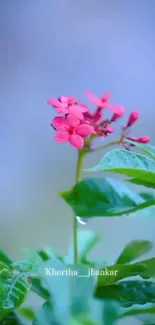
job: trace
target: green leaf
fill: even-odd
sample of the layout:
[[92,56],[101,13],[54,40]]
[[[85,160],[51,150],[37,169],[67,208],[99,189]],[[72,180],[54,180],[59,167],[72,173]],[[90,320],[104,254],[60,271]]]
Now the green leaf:
[[144,308],[144,307],[142,308],[134,308],[127,311],[123,313],[122,312],[122,317],[126,317],[140,315],[151,314],[155,315],[155,307],[148,307]]
[[58,324],[65,325],[69,323],[70,314],[75,315],[81,314],[85,312],[89,309],[89,299],[93,294],[95,282],[95,277],[88,277],[88,267],[85,265],[72,265],[67,267],[62,263],[55,260],[51,260],[46,262],[43,268],[43,274],[46,274],[46,280],[48,285],[48,289],[51,295],[51,300],[53,311],[53,318]]
[[133,184],[138,185],[144,186],[148,188],[152,188],[155,189],[155,185],[154,184],[149,182],[145,180],[143,180],[136,178],[132,178],[127,180],[125,180]]
[[31,320],[35,319],[35,315],[34,311],[30,308],[26,307],[23,307],[17,310],[18,314],[26,318],[27,319]]
[[98,285],[107,286],[115,283],[125,278],[139,275],[140,277],[144,279],[148,279],[155,276],[155,258],[151,258],[137,263],[131,264],[125,265],[127,264],[116,264],[100,269],[98,275]]
[[96,289],[95,293],[95,297],[102,299],[115,299],[121,302],[122,307],[130,307],[137,304],[142,305],[148,303],[155,303],[155,284],[154,282],[142,281],[123,281],[118,284],[110,285],[105,288],[104,286],[98,286]]
[[155,159],[155,146],[153,146],[149,144],[141,144],[137,142],[129,140],[127,140],[125,141],[133,145],[134,146],[135,146],[140,149],[145,153],[149,155],[151,158]]
[[16,313],[10,313],[10,314],[3,318],[3,320],[1,320],[0,324],[3,325],[23,325],[15,314]]
[[[82,231],[83,230],[78,230],[77,236],[78,250],[78,258],[80,263],[84,265],[88,258],[88,256],[89,254],[94,247],[99,241],[100,239],[99,235],[98,235],[92,231],[88,230]],[[72,240],[68,254],[65,258],[65,262],[68,264],[72,263],[74,260],[74,253],[73,240]]]
[[7,266],[10,266],[12,262],[12,261],[1,249],[0,251],[0,262],[1,262]]
[[132,152],[122,149],[115,149],[106,154],[101,160],[97,166],[86,171],[98,171],[113,172],[129,176],[129,177],[133,177],[155,184],[155,161],[145,156]]
[[119,257],[118,258],[116,262],[116,264],[125,264],[130,262],[136,259],[144,254],[148,252],[153,248],[153,244],[149,241],[145,240],[135,240],[131,242],[123,249],[123,250]]
[[149,193],[143,192],[141,192],[140,195],[145,201],[154,200],[155,199],[155,195],[151,193],[147,192]]
[[69,191],[61,192],[61,196],[71,207],[76,215],[83,217],[96,217],[105,216],[117,216],[133,212],[142,207],[146,207],[149,205],[145,201],[141,196],[129,189],[122,183],[117,180],[114,180],[109,178],[105,179],[95,178],[93,179],[87,179],[82,181],[78,183]]
[[31,286],[29,281],[22,273],[5,269],[0,272],[0,281],[2,288],[2,294],[3,299],[0,299],[0,319],[4,319],[2,318],[9,313],[9,312],[18,307],[22,304],[26,297],[28,292],[30,291]]
[[32,291],[39,295],[40,297],[46,300],[49,300],[50,299],[50,295],[49,291],[47,287],[47,283],[46,283],[45,279],[32,279]]

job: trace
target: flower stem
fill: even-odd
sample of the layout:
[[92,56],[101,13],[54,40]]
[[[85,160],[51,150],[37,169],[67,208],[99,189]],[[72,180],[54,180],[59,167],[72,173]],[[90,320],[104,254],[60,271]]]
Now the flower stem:
[[[76,218],[76,215],[74,218],[74,228],[73,232],[74,244],[74,263],[77,264],[78,264],[78,222]],[[80,180],[81,176],[81,171],[84,157],[85,153],[83,150],[79,150],[78,153],[78,157],[76,169],[76,182],[77,184]]]
[[95,151],[99,151],[103,149],[105,149],[109,147],[114,145],[118,145],[122,143],[122,140],[116,140],[118,141],[113,141],[104,145],[100,146],[97,147],[92,149],[93,153]]

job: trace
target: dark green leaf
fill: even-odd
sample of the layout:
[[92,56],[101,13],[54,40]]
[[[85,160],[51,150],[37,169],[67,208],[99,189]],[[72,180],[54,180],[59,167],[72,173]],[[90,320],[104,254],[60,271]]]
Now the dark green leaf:
[[75,185],[72,190],[63,192],[61,193],[61,197],[70,205],[76,215],[83,217],[88,217],[111,216],[117,216],[133,212],[142,207],[146,207],[149,205],[138,194],[129,189],[122,183],[117,180],[109,179],[87,179],[80,182]]
[[133,177],[155,184],[155,161],[145,156],[132,152],[122,149],[115,149],[106,154],[101,160],[97,166],[88,170],[89,171],[98,171],[113,172],[129,176],[129,177]]
[[23,323],[21,323],[21,322],[18,318],[14,313],[10,313],[10,314],[3,318],[4,319],[0,321],[0,325],[23,325]]
[[153,245],[150,241],[144,240],[135,240],[131,242],[124,248],[124,249],[120,255],[116,262],[116,264],[125,264],[130,262],[141,256],[146,253],[152,249]]
[[151,303],[155,303],[155,283],[146,281],[123,281],[118,284],[110,285],[106,287],[102,286],[98,286],[96,289],[95,295],[97,298],[104,299],[115,299],[119,301],[123,307],[130,307],[137,304],[141,305],[142,304]]
[[130,178],[132,179],[128,179],[127,181],[133,184],[144,186],[146,187],[155,189],[155,185],[154,184],[149,182],[145,180],[143,180],[136,178]]
[[45,279],[39,279],[35,278],[37,279],[32,279],[32,291],[39,295],[40,297],[46,300],[49,300],[50,299],[50,295],[49,291],[47,287],[47,283],[46,283]]
[[10,258],[1,250],[0,251],[0,262],[1,262],[7,266],[10,266],[12,262]]
[[141,192],[140,195],[145,201],[154,200],[155,199],[155,195],[154,195],[151,193]]
[[155,276],[155,258],[151,258],[137,263],[125,265],[126,264],[115,264],[102,269],[99,272],[98,281],[98,285],[101,286],[107,286],[115,283],[125,278],[139,275],[140,277],[144,279],[148,279]]

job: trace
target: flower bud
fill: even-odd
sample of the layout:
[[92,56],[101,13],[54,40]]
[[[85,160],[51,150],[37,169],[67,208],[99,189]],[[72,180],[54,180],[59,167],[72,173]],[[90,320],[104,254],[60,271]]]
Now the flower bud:
[[115,108],[114,113],[112,117],[111,122],[114,122],[119,118],[123,116],[125,111],[124,107],[120,106],[116,107]]
[[130,127],[131,126],[138,120],[139,116],[139,111],[135,110],[137,111],[133,111],[130,115],[128,120],[127,127]]

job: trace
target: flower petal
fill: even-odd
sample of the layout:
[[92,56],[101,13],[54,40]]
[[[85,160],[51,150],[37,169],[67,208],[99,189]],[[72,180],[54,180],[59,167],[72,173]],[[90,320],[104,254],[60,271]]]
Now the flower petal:
[[81,106],[79,105],[73,105],[68,108],[68,109],[70,113],[74,115],[77,119],[82,120],[84,119],[84,117],[82,113],[83,111]]
[[74,148],[81,149],[84,145],[84,140],[80,135],[74,134],[76,135],[71,135],[69,138],[69,140],[71,144]]
[[94,129],[91,125],[87,124],[79,124],[81,125],[77,126],[76,130],[75,130],[77,134],[83,137],[90,135],[90,134],[94,133]]
[[68,122],[70,126],[75,127],[76,127],[80,124],[80,120],[76,118],[73,114],[68,114],[67,117],[67,122]]
[[57,113],[62,114],[67,114],[68,112],[68,108],[62,106],[60,107],[56,107],[55,109]]
[[111,97],[111,93],[109,91],[105,91],[102,97],[102,101],[107,102],[109,101]]
[[52,123],[51,123],[55,129],[60,131],[64,131],[68,130],[69,126],[69,124],[67,120],[63,117],[55,117],[52,121]]
[[98,106],[102,107],[103,105],[103,104],[100,98],[99,98],[95,95],[92,93],[88,91],[86,91],[85,94],[92,102],[94,104],[97,106]]
[[87,105],[81,104],[83,105],[77,105],[75,106],[80,106],[81,112],[86,113],[84,112],[88,112],[88,109]]
[[56,133],[54,139],[55,137],[55,141],[63,143],[68,141],[69,137],[69,133],[64,131],[61,131]]
[[47,100],[47,103],[51,105],[56,108],[57,107],[62,107],[62,105],[59,100],[52,98],[51,98]]
[[59,98],[62,103],[67,103],[65,104],[71,105],[75,104],[77,102],[76,98],[69,96],[60,96],[60,98]]

